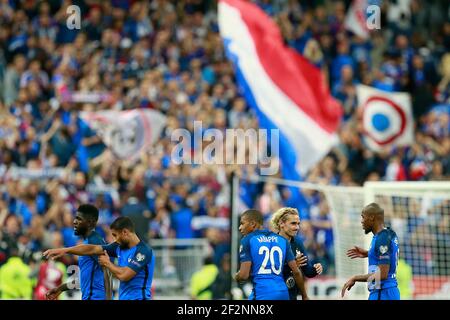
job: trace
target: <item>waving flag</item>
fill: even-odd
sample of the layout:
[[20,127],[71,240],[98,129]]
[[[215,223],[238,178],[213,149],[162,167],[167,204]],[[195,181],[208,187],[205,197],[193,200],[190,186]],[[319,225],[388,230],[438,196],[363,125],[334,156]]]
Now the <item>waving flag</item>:
[[345,19],[345,25],[346,29],[361,37],[365,39],[369,38],[369,30],[366,23],[367,18],[366,11],[369,4],[367,0],[354,0],[350,6]]
[[80,116],[92,129],[96,131],[103,141],[112,151],[118,158],[131,160],[139,157],[140,152],[149,149],[154,142],[158,139],[166,121],[166,117],[158,111],[152,110],[147,110],[136,109],[125,111],[118,111],[110,110],[94,112],[82,112]]
[[326,155],[337,140],[336,131],[339,125],[342,108],[331,96],[324,77],[320,70],[291,48],[285,46],[280,32],[276,24],[258,7],[250,2],[239,0],[220,0],[219,5],[219,23],[220,33],[223,39],[227,56],[233,62],[237,79],[248,103],[257,113],[261,127],[265,129],[279,129],[280,142],[279,147],[283,174],[285,178],[297,180]]
[[[344,24],[346,29],[352,32],[356,35],[364,39],[368,39],[370,35],[370,30],[368,26],[368,20],[370,16],[376,20],[380,19],[379,13],[382,2],[381,0],[353,0],[348,10],[345,20]],[[379,10],[373,11],[374,6]],[[377,29],[382,28],[379,25]]]
[[412,144],[413,140],[413,118],[411,110],[411,98],[409,94],[405,93],[395,93],[387,92],[363,85],[357,86],[357,95],[360,108],[362,108],[362,119],[364,131],[364,140],[368,147],[375,151],[379,151],[385,148],[393,146],[403,146]]

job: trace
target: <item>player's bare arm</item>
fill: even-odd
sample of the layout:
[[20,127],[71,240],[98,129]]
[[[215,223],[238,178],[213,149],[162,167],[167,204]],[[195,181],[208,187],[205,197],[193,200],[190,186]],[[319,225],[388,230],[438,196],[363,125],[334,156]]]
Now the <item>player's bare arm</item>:
[[251,261],[244,261],[246,262],[242,262],[240,266],[240,270],[236,273],[235,278],[236,281],[239,282],[243,282],[248,280],[250,276],[251,265],[252,265]]
[[352,259],[359,258],[367,258],[368,256],[368,251],[362,248],[355,246],[353,248],[348,250],[347,252],[347,256]]
[[293,260],[288,262],[288,266],[292,269],[294,279],[302,297],[302,300],[309,300],[309,298],[306,291],[303,274],[302,274],[296,264],[295,260]]
[[104,251],[104,255],[99,256],[99,264],[103,267],[107,269],[111,272],[113,276],[122,281],[126,282],[130,280],[136,275],[135,271],[128,267],[120,267],[111,262],[109,257],[106,251]]
[[67,254],[72,254],[81,256],[92,255],[102,255],[103,253],[102,246],[98,245],[83,244],[75,246],[66,248],[64,248],[50,249],[44,252],[43,256],[49,259],[56,259],[63,256]]
[[59,296],[62,293],[69,290],[67,284],[68,283],[64,283],[59,286],[50,290],[46,293],[46,299],[49,300],[56,300]]
[[112,300],[112,277],[110,272],[107,268],[103,267],[102,266],[104,280],[105,294],[106,300]]
[[[344,297],[345,293],[345,291],[350,291],[356,282],[366,282],[374,278],[374,273],[368,273],[370,274],[360,275],[354,276],[347,281],[344,285],[341,291],[341,297]],[[379,265],[378,266],[378,270],[379,271],[375,272],[379,274],[379,281],[386,280],[388,276],[390,264],[381,264]]]

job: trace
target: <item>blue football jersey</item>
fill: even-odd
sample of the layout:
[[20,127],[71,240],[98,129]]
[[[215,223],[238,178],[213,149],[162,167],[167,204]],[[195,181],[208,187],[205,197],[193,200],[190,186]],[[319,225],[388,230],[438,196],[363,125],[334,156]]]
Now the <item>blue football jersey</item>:
[[257,230],[247,235],[241,240],[240,257],[240,262],[251,261],[252,263],[250,276],[253,284],[253,291],[251,298],[258,300],[276,300],[289,299],[288,290],[283,275],[283,267],[287,262],[295,260],[289,244],[285,238],[277,234],[267,230]]
[[143,242],[141,241],[134,247],[127,249],[121,249],[118,243],[115,242],[104,246],[103,247],[111,257],[118,257],[118,267],[128,267],[135,271],[136,275],[128,281],[121,281],[119,291],[119,300],[148,300],[152,298],[151,293],[151,286],[153,277],[155,261],[152,249]]
[[[82,300],[104,300],[106,299],[104,283],[104,276],[102,268],[98,262],[98,256],[79,256],[78,263],[80,271],[80,283],[82,295]],[[101,245],[105,245],[106,243],[100,235],[94,230],[83,242],[84,244]]]
[[380,282],[378,287],[375,280],[368,283],[369,292],[378,289],[386,289],[388,288],[397,287],[396,270],[399,257],[399,247],[398,238],[395,232],[391,228],[386,228],[377,234],[374,235],[368,252],[369,272],[371,273],[376,271],[378,265],[384,264],[388,264],[389,266],[388,278]]
[[[317,274],[312,262],[308,257],[307,253],[302,240],[299,236],[294,236],[290,242],[290,246],[292,251],[295,256],[301,253],[308,258],[307,263],[306,265],[301,267],[301,272],[302,270],[303,275],[309,278],[315,277]],[[292,271],[286,262],[283,269],[283,275],[287,286],[289,291],[290,300],[296,300],[299,293],[299,290],[292,275]]]

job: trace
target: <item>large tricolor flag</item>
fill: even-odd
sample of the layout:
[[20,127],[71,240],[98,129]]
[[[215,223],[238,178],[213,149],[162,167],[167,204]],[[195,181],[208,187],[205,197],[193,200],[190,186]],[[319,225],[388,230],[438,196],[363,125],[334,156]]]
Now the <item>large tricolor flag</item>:
[[297,180],[326,155],[337,140],[336,132],[338,128],[342,112],[342,108],[331,96],[324,76],[320,70],[295,51],[285,45],[278,27],[260,8],[251,2],[239,0],[220,0],[219,5],[219,23],[220,33],[223,39],[227,56],[233,62],[237,79],[249,104],[257,113],[261,129],[279,129],[280,137],[279,148],[283,177]]
[[359,107],[362,109],[362,121],[364,133],[364,140],[367,146],[374,151],[380,151],[393,146],[405,146],[413,143],[414,135],[414,122],[411,107],[411,96],[407,93],[399,92],[393,93],[362,85],[357,85],[357,95]]

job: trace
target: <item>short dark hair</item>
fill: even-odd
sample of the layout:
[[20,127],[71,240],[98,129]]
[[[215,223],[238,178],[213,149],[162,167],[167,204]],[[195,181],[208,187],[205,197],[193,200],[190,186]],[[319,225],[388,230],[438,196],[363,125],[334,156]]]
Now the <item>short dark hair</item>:
[[263,225],[264,222],[263,215],[261,212],[255,209],[249,209],[242,213],[241,217],[246,217],[251,221],[253,221],[260,225]]
[[84,216],[95,221],[96,223],[98,220],[99,212],[97,208],[93,205],[89,204],[83,204],[78,207],[77,211],[83,214],[83,216]]
[[208,255],[209,256],[204,257],[203,262],[204,265],[209,265],[214,263],[213,257]]
[[368,214],[374,215],[379,218],[384,218],[384,210],[376,203],[371,203],[364,207],[364,212]]
[[135,232],[135,228],[134,224],[130,218],[126,217],[119,217],[110,225],[110,229],[114,230],[121,231],[124,229],[126,229],[132,232]]

